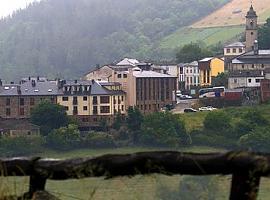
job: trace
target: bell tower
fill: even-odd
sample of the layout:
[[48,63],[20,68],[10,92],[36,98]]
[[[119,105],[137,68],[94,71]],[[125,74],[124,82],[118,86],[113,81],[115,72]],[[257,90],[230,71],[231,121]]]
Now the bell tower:
[[246,20],[246,51],[250,51],[254,49],[254,44],[255,40],[258,40],[258,26],[257,19],[258,17],[255,11],[254,10],[252,4],[251,6],[248,12],[247,11]]

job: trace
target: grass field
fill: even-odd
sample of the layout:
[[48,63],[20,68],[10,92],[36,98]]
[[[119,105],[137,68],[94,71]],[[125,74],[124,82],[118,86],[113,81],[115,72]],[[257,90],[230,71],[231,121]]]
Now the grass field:
[[162,40],[160,44],[161,48],[168,48],[172,49],[183,46],[186,44],[193,42],[197,42],[199,41],[204,42],[207,46],[217,44],[220,42],[223,44],[226,41],[230,40],[244,31],[244,27],[242,26],[232,26],[230,27],[226,27],[204,28],[201,29],[186,27],[180,29],[171,35],[170,35]]
[[[194,28],[199,28],[227,26],[245,24],[245,16],[250,6],[250,1],[244,0],[232,0],[232,1],[228,3],[221,8],[211,14],[200,20],[192,25],[190,26]],[[267,18],[269,17],[270,5],[270,0],[256,0],[258,1],[253,1],[253,6],[258,16],[258,22],[260,23],[264,23]],[[235,13],[236,10],[242,12]]]

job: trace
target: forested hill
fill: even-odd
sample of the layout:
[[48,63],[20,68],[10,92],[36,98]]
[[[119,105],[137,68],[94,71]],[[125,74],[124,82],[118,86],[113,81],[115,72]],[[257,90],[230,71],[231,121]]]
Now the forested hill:
[[120,59],[126,56],[142,59],[154,59],[163,55],[158,48],[158,42],[164,37],[170,34],[181,27],[188,25],[208,14],[225,4],[228,0],[44,0],[39,3],[35,3],[31,5],[26,9],[14,13],[12,17],[5,18],[0,21],[0,78],[11,80],[19,77],[31,75],[46,75],[50,77],[78,77],[97,64],[109,63]]

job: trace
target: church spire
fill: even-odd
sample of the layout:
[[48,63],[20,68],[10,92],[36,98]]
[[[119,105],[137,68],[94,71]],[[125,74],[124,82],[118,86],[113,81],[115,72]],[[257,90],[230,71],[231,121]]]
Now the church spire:
[[256,17],[254,18],[258,17],[255,10],[253,8],[252,1],[251,4],[249,11],[247,13],[246,18],[253,18]]

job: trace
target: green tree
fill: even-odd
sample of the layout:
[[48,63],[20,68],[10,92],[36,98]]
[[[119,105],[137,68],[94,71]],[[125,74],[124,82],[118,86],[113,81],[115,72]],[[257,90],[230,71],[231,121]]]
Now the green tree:
[[133,135],[133,143],[137,143],[138,141],[138,136],[141,131],[141,126],[144,120],[144,117],[140,111],[137,107],[133,108],[134,107],[129,107],[128,110],[127,122],[127,126],[129,130]]
[[188,63],[193,61],[197,61],[205,57],[208,57],[213,55],[213,53],[209,50],[205,48],[202,48],[199,44],[195,43],[191,43],[184,46],[179,50],[177,51],[176,56],[177,61],[183,63]]
[[204,128],[208,131],[212,131],[217,133],[215,134],[221,134],[225,132],[227,133],[227,131],[231,131],[231,120],[230,116],[226,113],[222,111],[216,111],[208,113],[204,120],[203,125],[204,123]]
[[266,21],[266,23],[262,26],[259,27],[258,32],[258,40],[260,49],[269,49],[270,45],[270,19],[269,17]]
[[140,135],[140,141],[141,141],[145,144],[151,145],[166,146],[177,146],[180,144],[185,144],[189,141],[189,137],[186,131],[184,121],[180,120],[178,115],[175,115],[169,112],[155,112],[157,113],[153,113],[146,116],[144,121],[142,125],[142,132]]
[[63,150],[67,150],[72,149],[79,146],[80,142],[80,133],[78,129],[78,126],[73,124],[70,124],[66,127],[60,127],[59,129],[55,129],[51,132],[50,132],[46,138],[47,145],[53,148]]
[[114,120],[112,127],[117,130],[118,130],[122,127],[120,126],[123,126],[125,121],[124,119],[124,116],[119,112],[118,112],[115,117]]
[[269,152],[270,148],[270,131],[269,127],[257,127],[249,133],[245,135],[242,136],[239,141],[240,146],[244,148],[249,148],[254,151],[258,151]]
[[226,72],[221,72],[223,73],[219,73],[216,77],[213,78],[212,83],[213,86],[225,86],[225,88],[228,88],[228,82],[229,74]]
[[46,135],[52,131],[54,129],[56,129],[67,125],[69,120],[68,118],[64,107],[60,105],[51,103],[46,101],[42,102],[33,109],[31,113],[30,119],[33,124],[40,126],[41,132],[41,134]]

